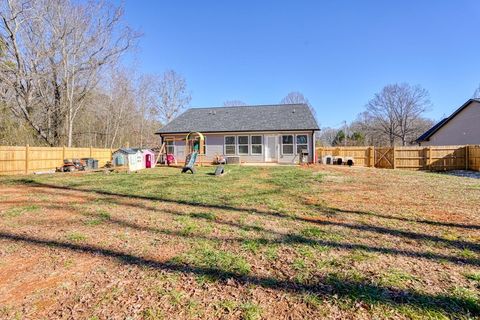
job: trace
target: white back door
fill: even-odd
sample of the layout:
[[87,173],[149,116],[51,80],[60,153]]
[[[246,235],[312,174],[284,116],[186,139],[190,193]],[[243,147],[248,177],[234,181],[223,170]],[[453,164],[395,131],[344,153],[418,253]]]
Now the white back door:
[[266,135],[265,138],[265,161],[268,162],[272,162],[277,161],[276,142],[276,136],[274,135]]

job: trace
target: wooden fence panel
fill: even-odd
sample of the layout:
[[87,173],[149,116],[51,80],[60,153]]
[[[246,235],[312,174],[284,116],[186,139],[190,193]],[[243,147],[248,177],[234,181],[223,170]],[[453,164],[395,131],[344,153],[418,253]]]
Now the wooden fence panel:
[[480,146],[468,146],[468,168],[471,170],[480,171]]
[[0,146],[0,174],[20,174],[25,173],[26,169],[26,147],[18,146]]
[[[410,146],[393,148],[389,147],[382,148],[364,147],[342,147],[318,148],[317,153],[320,158],[327,155],[338,156],[350,156],[354,158],[356,166],[374,166],[378,168],[392,168],[415,170],[430,170],[434,171],[455,170],[467,169],[480,171],[480,146],[430,146],[426,147]],[[374,153],[374,160],[371,158]]]
[[420,147],[407,146],[409,147],[395,147],[395,168],[404,169],[418,170],[422,169],[427,170],[451,170],[466,169],[465,146]]
[[428,169],[435,171],[456,170],[466,169],[465,146],[444,146],[438,147],[431,147],[432,156],[431,154],[431,162]]
[[29,151],[28,156],[29,160],[28,173],[50,170],[60,166],[63,162],[62,155],[62,149],[64,148],[58,147],[51,148],[39,147],[29,147]]
[[426,169],[428,161],[428,151],[423,147],[395,147],[395,167],[401,169]]
[[74,159],[89,158],[90,156],[90,148],[66,148],[65,151],[65,159]]
[[370,163],[370,153],[373,152],[373,147],[366,147],[360,146],[362,147],[335,147],[321,148],[317,148],[317,156],[321,159],[326,156],[333,156],[352,157],[354,158],[356,166],[373,166],[373,163]]
[[70,159],[93,158],[99,160],[99,167],[104,166],[107,161],[111,161],[112,149],[86,148],[47,147],[12,146],[0,146],[0,174],[4,175],[23,174],[51,170],[62,165],[64,159]]

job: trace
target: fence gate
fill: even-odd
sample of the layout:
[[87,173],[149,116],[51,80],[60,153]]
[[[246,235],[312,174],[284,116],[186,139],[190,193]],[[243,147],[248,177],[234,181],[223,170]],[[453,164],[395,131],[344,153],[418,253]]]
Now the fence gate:
[[394,169],[395,165],[394,148],[375,148],[375,167],[377,168],[381,168]]

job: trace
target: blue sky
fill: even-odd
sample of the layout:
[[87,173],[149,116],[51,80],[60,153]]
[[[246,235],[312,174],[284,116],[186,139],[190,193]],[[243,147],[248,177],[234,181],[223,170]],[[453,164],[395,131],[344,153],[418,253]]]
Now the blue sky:
[[457,0],[389,1],[378,0],[284,1],[147,1],[125,0],[127,23],[144,33],[134,59],[126,59],[127,64],[136,64],[143,73],[160,73],[169,68],[174,69],[185,77],[192,94],[192,106],[219,106],[226,100],[239,99],[251,104],[278,103],[289,91],[300,91],[307,97],[316,109],[320,126],[339,127],[344,120],[352,121],[365,105],[384,85],[399,82],[421,85],[429,91],[433,106],[426,116],[437,120],[453,111],[469,98],[480,82],[480,1]]

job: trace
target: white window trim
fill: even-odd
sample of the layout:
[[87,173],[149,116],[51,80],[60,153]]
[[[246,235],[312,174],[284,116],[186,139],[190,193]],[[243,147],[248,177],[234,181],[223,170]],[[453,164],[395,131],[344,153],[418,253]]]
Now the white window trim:
[[206,136],[204,136],[204,148],[203,152],[204,150],[204,155],[207,156],[208,154],[207,141],[208,137]]
[[[173,153],[169,153],[175,155],[176,148],[175,141],[173,138],[166,138],[165,141],[165,151],[168,155],[168,148],[171,147],[173,148]],[[172,145],[169,146],[167,143],[168,142],[172,142]]]
[[[250,136],[248,135],[238,135],[236,141],[237,146],[236,150],[238,155],[250,155],[250,141],[251,143]],[[247,144],[240,144],[239,142],[239,138],[242,137],[247,137],[248,141]],[[247,147],[247,153],[240,153],[240,146],[244,146],[246,145]]]
[[[307,152],[310,153],[309,143],[309,139],[308,134],[296,134],[295,137],[295,146],[294,151],[296,155],[298,153],[296,153],[298,148],[297,147],[298,145],[303,146],[301,145],[306,145]],[[298,144],[297,141],[297,136],[306,136],[307,140],[305,144],[301,143],[303,144]]]
[[[294,134],[282,134],[280,135],[281,149],[281,154],[283,155],[287,155],[292,156],[290,155],[295,155],[295,151],[296,145],[295,146],[296,139],[295,141],[296,137]],[[292,144],[284,144],[283,141],[283,136],[292,136]],[[283,150],[283,146],[285,145],[292,145],[292,153],[284,153]]]
[[[252,136],[251,134],[249,139],[250,145],[249,149],[250,151],[250,155],[259,156],[263,155],[264,153],[264,136],[262,135],[257,134],[253,134]],[[253,136],[257,137],[261,137],[261,142],[260,144],[253,144],[252,142],[252,138]],[[261,147],[261,153],[253,153],[253,147],[254,145],[256,146],[260,145]]]
[[[230,156],[237,155],[237,137],[234,135],[225,135],[224,138],[224,155],[226,156]],[[233,137],[234,139],[234,144],[228,144],[228,146],[233,146],[234,148],[234,153],[232,154],[227,154],[226,151],[227,144],[226,143],[226,138],[229,137]]]

